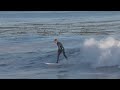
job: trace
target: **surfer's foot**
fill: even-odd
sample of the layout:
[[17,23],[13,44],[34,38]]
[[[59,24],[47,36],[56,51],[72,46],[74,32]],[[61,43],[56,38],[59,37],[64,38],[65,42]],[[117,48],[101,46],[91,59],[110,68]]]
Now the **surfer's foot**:
[[57,61],[56,63],[58,63]]

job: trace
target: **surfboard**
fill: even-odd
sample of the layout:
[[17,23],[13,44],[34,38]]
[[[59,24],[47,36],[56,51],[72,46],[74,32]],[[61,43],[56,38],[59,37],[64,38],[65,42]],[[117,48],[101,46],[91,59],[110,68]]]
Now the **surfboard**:
[[44,64],[51,65],[60,65],[60,63],[46,63]]

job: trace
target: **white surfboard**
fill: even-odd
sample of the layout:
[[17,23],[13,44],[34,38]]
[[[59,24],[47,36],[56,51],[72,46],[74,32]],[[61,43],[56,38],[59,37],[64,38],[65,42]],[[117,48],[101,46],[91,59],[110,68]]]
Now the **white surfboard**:
[[61,65],[58,63],[46,63],[44,64],[51,65]]

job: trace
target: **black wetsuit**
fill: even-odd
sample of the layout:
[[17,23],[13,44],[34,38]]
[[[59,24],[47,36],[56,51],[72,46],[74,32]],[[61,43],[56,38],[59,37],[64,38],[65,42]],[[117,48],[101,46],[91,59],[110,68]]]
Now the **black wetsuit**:
[[55,63],[58,63],[60,54],[63,53],[64,56],[67,60],[67,55],[66,57],[65,52],[63,45],[59,42],[57,42],[58,50],[57,62]]

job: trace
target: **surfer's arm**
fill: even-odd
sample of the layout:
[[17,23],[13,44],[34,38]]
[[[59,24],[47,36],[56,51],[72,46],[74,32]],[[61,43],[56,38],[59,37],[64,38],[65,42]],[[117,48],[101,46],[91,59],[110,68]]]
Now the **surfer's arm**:
[[58,45],[58,50],[62,50],[63,48],[62,44],[60,42],[56,45]]
[[61,50],[61,46],[59,44],[58,46],[58,50]]
[[59,51],[61,48],[61,47],[60,43],[57,43],[58,49]]

